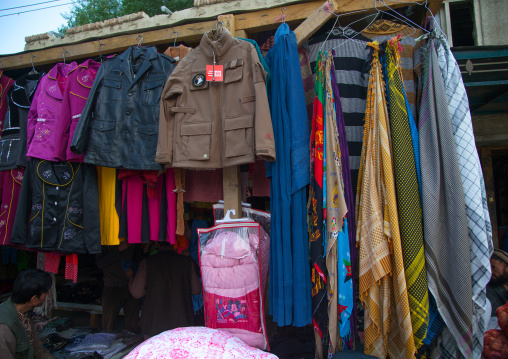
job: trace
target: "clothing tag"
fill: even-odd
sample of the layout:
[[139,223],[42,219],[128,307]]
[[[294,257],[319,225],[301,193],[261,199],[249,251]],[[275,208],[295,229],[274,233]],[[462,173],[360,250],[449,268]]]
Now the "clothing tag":
[[206,80],[209,81],[223,81],[223,65],[206,65]]

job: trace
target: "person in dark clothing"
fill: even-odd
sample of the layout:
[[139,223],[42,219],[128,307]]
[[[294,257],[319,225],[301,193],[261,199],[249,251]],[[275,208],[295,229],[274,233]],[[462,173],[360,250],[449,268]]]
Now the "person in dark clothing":
[[117,246],[103,246],[102,253],[96,256],[96,260],[97,266],[103,270],[103,275],[104,285],[102,297],[103,314],[102,315],[102,331],[114,331],[117,317],[122,307],[125,315],[125,325],[127,330],[134,332],[139,332],[139,313],[141,306],[141,301],[132,297],[128,289],[129,280],[126,273],[133,258],[135,246],[123,241]]
[[160,242],[158,252],[143,259],[135,276],[130,270],[128,274],[130,278],[129,287],[132,297],[137,298],[145,297],[141,317],[141,329],[146,339],[159,334],[164,331],[174,329],[178,327],[192,326],[194,322],[194,315],[191,294],[198,295],[201,291],[202,287],[194,264],[189,256],[176,253],[168,242]]
[[30,359],[54,359],[49,350],[45,349],[41,343],[39,336],[33,324],[30,314],[33,309],[42,305],[45,301],[49,290],[52,284],[52,280],[49,274],[39,269],[31,269],[20,272],[14,283],[12,294],[10,298],[0,304],[0,358],[5,359],[13,359],[17,358]]
[[491,303],[492,307],[492,316],[495,316],[497,308],[507,303],[508,299],[508,253],[496,248],[491,258],[492,276],[487,288],[487,297]]

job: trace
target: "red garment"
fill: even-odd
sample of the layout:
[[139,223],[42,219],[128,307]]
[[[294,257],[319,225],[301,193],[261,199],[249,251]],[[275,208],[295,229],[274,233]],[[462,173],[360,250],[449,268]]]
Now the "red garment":
[[186,171],[186,178],[184,198],[185,202],[199,201],[204,202],[217,202],[223,199],[223,180],[222,169],[218,169],[214,170],[201,170],[203,171],[189,170]]
[[59,265],[60,263],[60,259],[61,255],[60,254],[50,253],[45,253],[44,270],[47,272],[51,273],[58,274]]
[[264,161],[258,160],[252,165],[253,169],[253,185],[252,196],[261,197],[270,197],[270,180],[266,176],[266,171]]
[[4,75],[2,70],[0,70],[0,136],[2,131],[4,119],[8,108],[7,97],[7,93],[9,89],[14,83],[14,81],[8,77]]
[[78,257],[76,253],[74,253],[66,256],[65,275],[65,279],[72,279],[75,284],[77,282],[78,268]]
[[152,170],[132,170],[120,169],[118,175],[118,179],[122,180],[136,174],[140,176],[143,181],[143,183],[147,185],[147,194],[149,198],[153,198],[157,196],[157,185],[158,175],[159,175],[158,171]]

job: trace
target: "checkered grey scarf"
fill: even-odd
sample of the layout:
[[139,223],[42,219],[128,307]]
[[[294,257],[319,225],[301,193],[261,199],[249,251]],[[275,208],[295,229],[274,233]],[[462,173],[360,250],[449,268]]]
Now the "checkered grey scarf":
[[486,194],[482,171],[476,147],[470,111],[466,92],[459,67],[444,37],[439,35],[436,42],[436,48],[440,70],[444,81],[446,97],[448,101],[448,109],[452,125],[465,201],[470,244],[471,273],[472,285],[473,315],[473,345],[473,357],[480,357],[483,349],[483,342],[484,324],[483,319],[486,302],[486,286],[491,277],[490,257],[493,252],[492,235],[492,229],[487,204]]

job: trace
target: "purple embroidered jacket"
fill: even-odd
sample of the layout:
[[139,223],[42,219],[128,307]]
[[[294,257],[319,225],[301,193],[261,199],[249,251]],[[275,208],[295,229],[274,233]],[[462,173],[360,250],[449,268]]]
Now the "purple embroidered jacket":
[[77,62],[69,64],[58,63],[42,79],[37,89],[30,108],[27,121],[27,157],[33,157],[52,161],[56,161],[55,154],[56,142],[60,141],[56,136],[56,125],[58,118],[68,75],[71,71],[77,67]]
[[55,145],[55,158],[62,161],[66,160],[68,161],[83,162],[84,158],[84,154],[77,154],[70,151],[70,147],[74,132],[86,102],[98,70],[101,64],[90,59],[84,62],[74,69],[69,73],[58,120],[56,127],[56,138],[58,139]]

